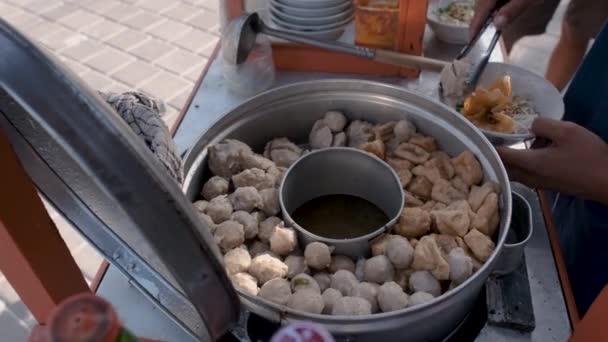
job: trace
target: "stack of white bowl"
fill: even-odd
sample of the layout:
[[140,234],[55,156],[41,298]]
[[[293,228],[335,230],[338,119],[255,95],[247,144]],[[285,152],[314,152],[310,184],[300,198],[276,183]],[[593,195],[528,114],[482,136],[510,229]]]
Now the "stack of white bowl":
[[275,26],[285,31],[308,36],[308,37],[323,40],[337,40],[344,32],[346,27],[353,19],[353,9],[352,0],[269,0],[269,7],[270,19]]

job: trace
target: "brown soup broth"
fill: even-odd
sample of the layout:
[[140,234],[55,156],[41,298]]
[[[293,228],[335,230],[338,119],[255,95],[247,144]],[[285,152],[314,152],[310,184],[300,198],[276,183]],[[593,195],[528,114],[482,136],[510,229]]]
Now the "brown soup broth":
[[388,216],[374,204],[367,200],[356,196],[340,194],[326,195],[315,198],[303,204],[294,211],[291,216],[296,223],[306,230],[316,235],[323,237],[337,239],[345,239],[354,238],[368,234],[378,229],[386,224],[389,220]]

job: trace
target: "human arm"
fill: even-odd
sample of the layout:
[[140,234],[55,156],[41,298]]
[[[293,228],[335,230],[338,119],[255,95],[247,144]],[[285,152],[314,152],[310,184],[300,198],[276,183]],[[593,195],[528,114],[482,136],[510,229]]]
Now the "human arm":
[[537,118],[530,129],[538,137],[545,138],[551,141],[548,146],[536,149],[524,150],[516,150],[504,147],[498,147],[497,150],[508,170],[511,179],[535,188],[557,191],[582,198],[596,201],[608,205],[608,145],[598,136],[583,127],[573,123],[542,118]]
[[[498,29],[502,29],[512,22],[515,18],[521,14],[529,7],[537,2],[543,0],[509,0],[506,5],[502,6],[498,11],[494,20],[494,24]],[[475,8],[475,14],[470,26],[471,37],[480,30],[484,22],[489,15],[498,0],[477,0]]]

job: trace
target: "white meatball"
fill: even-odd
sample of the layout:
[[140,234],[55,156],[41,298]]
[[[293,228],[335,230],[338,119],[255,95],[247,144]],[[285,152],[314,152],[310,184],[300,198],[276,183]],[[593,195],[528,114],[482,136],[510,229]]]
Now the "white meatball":
[[343,297],[340,291],[337,290],[332,288],[328,288],[323,292],[322,296],[325,306],[322,313],[325,314],[331,314],[333,309],[334,303],[338,300]]
[[253,258],[259,255],[270,251],[270,248],[268,244],[260,241],[256,240],[249,246],[249,252],[252,258]]
[[329,270],[332,274],[341,269],[347,270],[353,273],[355,272],[355,264],[351,258],[343,255],[335,255],[334,257],[333,255],[329,268]]
[[382,312],[387,312],[399,310],[407,307],[409,299],[409,297],[397,283],[393,282],[387,282],[381,286],[378,290],[378,297],[377,297],[379,306]]
[[280,278],[275,278],[265,283],[261,288],[258,294],[258,296],[280,305],[286,305],[292,293],[291,289],[290,284],[287,280]]
[[332,311],[332,315],[337,316],[358,316],[369,315],[372,313],[371,309],[371,305],[368,301],[363,298],[357,297],[343,297],[334,302]]
[[206,208],[205,213],[211,217],[214,222],[218,224],[230,219],[230,217],[233,211],[233,207],[230,201],[226,195],[222,195],[212,199],[209,203]]
[[366,261],[364,271],[364,277],[365,281],[370,282],[381,284],[388,282],[393,280],[395,271],[393,266],[387,257],[383,255],[379,255],[371,258]]
[[260,223],[268,217],[262,212],[260,211],[255,211],[250,214],[257,220],[258,224]]
[[319,149],[329,147],[332,145],[333,137],[331,129],[324,124],[322,120],[318,120],[314,125],[309,135],[309,144],[311,149]]
[[316,292],[321,293],[321,289],[315,280],[310,276],[306,274],[302,273],[295,276],[291,281],[291,287],[293,292],[295,292],[306,289],[308,290],[312,290]]
[[312,242],[306,246],[304,253],[305,259],[308,266],[314,269],[322,270],[326,268],[330,265],[331,261],[331,251],[329,247],[325,244],[320,242]]
[[324,306],[324,302],[322,296],[318,293],[314,291],[305,289],[298,291],[291,295],[289,300],[287,306],[293,309],[315,314],[320,314],[323,310]]
[[300,256],[292,255],[288,255],[284,262],[288,267],[287,278],[291,279],[298,274],[303,273],[309,274],[309,270],[305,263],[304,257]]
[[227,194],[229,187],[229,181],[219,176],[213,176],[205,183],[202,189],[201,194],[205,199],[210,200],[218,196]]
[[245,211],[235,211],[231,216],[231,220],[235,221],[243,225],[244,232],[245,236],[245,239],[251,239],[257,236],[259,227],[259,223],[256,217],[249,213]]
[[198,215],[198,216],[205,225],[205,228],[213,234],[217,226],[214,222],[212,218],[210,216],[199,212]]
[[274,162],[260,155],[253,153],[241,153],[240,158],[241,156],[241,165],[243,169],[251,169],[255,168],[267,171],[276,166]]
[[257,284],[257,280],[251,275],[244,272],[229,275],[230,280],[235,287],[248,294],[254,296],[258,294],[259,289]]
[[273,188],[270,188],[259,191],[262,200],[260,208],[265,214],[271,216],[276,215],[280,212],[279,193],[277,189]]
[[265,283],[270,280],[277,278],[283,278],[286,276],[288,269],[286,265],[279,259],[269,254],[262,254],[253,258],[252,262],[250,266],[249,271],[252,275],[258,279],[259,284],[263,285]]
[[331,278],[330,275],[324,272],[318,272],[320,273],[316,273],[313,277],[319,286],[321,290],[321,291],[325,291],[326,289],[330,287],[331,282]]
[[272,216],[267,218],[259,224],[259,228],[258,237],[262,242],[269,242],[270,238],[276,227],[283,224],[281,219],[274,216]]
[[251,257],[249,253],[246,249],[241,247],[237,247],[227,252],[224,256],[224,262],[226,270],[230,274],[245,272],[248,270],[251,264]]
[[266,144],[264,155],[265,157],[270,159],[275,162],[278,167],[288,167],[300,157],[302,153],[302,149],[290,141],[286,138],[276,138]]
[[394,127],[393,131],[396,139],[399,143],[408,141],[416,132],[416,128],[410,121],[406,120],[400,120]]
[[359,282],[353,273],[349,271],[345,270],[339,270],[331,276],[330,287],[340,291],[344,296],[351,296],[354,290],[359,283]]
[[416,271],[411,274],[409,280],[409,287],[411,291],[416,292],[423,291],[421,292],[426,292],[434,296],[438,296],[441,295],[441,287],[439,282],[430,272],[426,271]]
[[283,167],[274,167],[270,169],[269,168],[268,173],[273,175],[276,179],[275,183],[275,187],[278,188],[280,185],[282,181],[287,170],[287,168]]
[[200,213],[204,213],[209,203],[208,201],[204,200],[198,200],[193,203],[193,205],[197,210]]
[[233,221],[229,220],[219,224],[215,230],[214,235],[215,240],[218,245],[225,251],[235,248],[243,244],[245,240],[244,235],[244,231],[243,227],[240,223]]
[[241,153],[253,153],[250,147],[237,140],[227,139],[217,144],[213,145],[209,148],[209,167],[213,174],[222,177],[228,178],[242,169],[241,160]]
[[325,113],[325,114],[322,120],[325,125],[331,129],[331,131],[335,133],[343,131],[346,126],[348,122],[346,116],[342,113],[338,111],[329,111]]
[[342,147],[346,146],[347,142],[347,138],[345,133],[343,132],[339,132],[341,133],[337,133],[334,137],[332,144],[333,147]]
[[416,292],[410,296],[408,306],[411,307],[423,304],[432,300],[436,297],[428,293],[424,292]]
[[247,169],[231,177],[236,188],[252,186],[259,190],[261,190],[274,187],[276,180],[276,176],[268,173],[262,169],[257,168]]
[[297,239],[295,231],[291,228],[285,228],[278,226],[276,226],[269,240],[270,244],[271,251],[279,255],[283,256],[287,255],[292,252],[296,248],[297,244]]
[[385,252],[387,257],[397,269],[404,269],[408,268],[411,264],[413,260],[414,254],[414,250],[408,240],[402,237],[400,237],[389,240],[386,246]]
[[230,195],[229,198],[234,210],[243,210],[249,212],[253,211],[253,210],[262,206],[262,198],[260,194],[256,188],[252,187],[243,187],[235,189],[235,192]]
[[364,280],[364,276],[365,270],[366,259],[361,257],[361,258],[358,259],[355,266],[355,271],[354,273],[359,281],[363,281]]
[[465,252],[462,248],[458,247],[451,250],[447,258],[450,268],[450,278],[454,284],[454,285],[458,285],[462,283],[472,275],[473,271],[473,263],[471,259]]
[[369,302],[371,306],[371,312],[373,313],[378,311],[378,304],[377,300],[378,290],[380,286],[377,284],[364,282],[357,284],[351,296],[362,298]]

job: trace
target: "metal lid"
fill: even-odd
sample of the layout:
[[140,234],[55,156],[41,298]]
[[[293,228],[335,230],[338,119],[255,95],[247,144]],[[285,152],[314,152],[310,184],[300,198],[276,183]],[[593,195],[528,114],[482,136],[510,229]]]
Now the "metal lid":
[[112,109],[73,75],[0,18],[0,126],[8,136],[19,158],[41,193],[79,229],[114,265],[123,270],[133,284],[141,288],[164,309],[202,339],[209,337],[214,340],[225,332],[239,316],[239,300],[219,261],[221,255],[210,234],[174,180],[169,177],[149,150]]

